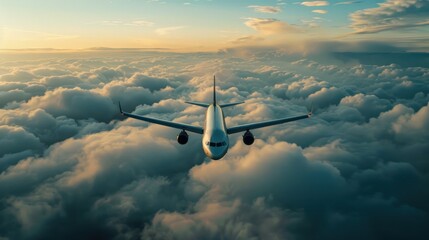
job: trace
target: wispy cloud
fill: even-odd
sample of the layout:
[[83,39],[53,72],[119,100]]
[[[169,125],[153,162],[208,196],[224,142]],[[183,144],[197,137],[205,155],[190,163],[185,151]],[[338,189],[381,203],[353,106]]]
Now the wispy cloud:
[[185,28],[185,26],[173,26],[171,27],[159,28],[154,31],[159,35],[166,35],[171,33],[172,32]]
[[149,21],[143,20],[135,20],[133,21],[132,21],[128,23],[126,23],[126,25],[133,26],[141,26],[148,27],[146,26],[151,26],[155,23]]
[[340,2],[333,4],[336,5],[347,5],[359,3],[362,3],[362,1],[343,1],[345,2]]
[[249,36],[245,36],[239,37],[230,41],[230,43],[237,44],[256,43],[254,42],[259,41],[263,41],[264,39],[264,38],[250,35]]
[[277,13],[281,12],[281,8],[280,7],[270,6],[262,6],[256,5],[252,5],[247,7],[252,8],[257,12],[266,13]]
[[311,7],[328,6],[329,4],[329,2],[327,1],[306,1],[299,3],[304,6]]
[[329,11],[323,10],[317,9],[319,10],[313,10],[312,12],[321,14],[325,14]]
[[356,31],[353,33],[361,34],[376,33],[384,31],[425,26],[429,25],[429,21],[428,17],[429,11],[429,2],[426,0],[415,0],[411,1],[407,0],[387,0],[383,3],[379,4],[379,6],[375,8],[371,8],[357,11],[349,15],[352,22],[350,27]]

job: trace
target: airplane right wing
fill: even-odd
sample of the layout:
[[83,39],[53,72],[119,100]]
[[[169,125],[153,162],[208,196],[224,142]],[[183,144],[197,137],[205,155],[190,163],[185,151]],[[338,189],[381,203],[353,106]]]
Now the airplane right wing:
[[227,133],[230,134],[236,133],[253,129],[261,128],[284,123],[298,120],[308,118],[312,115],[311,111],[309,114],[293,117],[284,118],[278,119],[265,121],[261,122],[246,124],[233,127],[227,129]]
[[224,104],[220,104],[220,106],[221,108],[233,106],[244,103],[243,101],[239,102],[229,103]]
[[147,117],[130,113],[124,112],[122,110],[120,103],[119,104],[119,108],[122,115],[133,118],[141,120],[148,122],[157,124],[170,127],[188,131],[196,133],[203,134],[203,128],[201,127],[191,125],[187,124],[174,122],[155,118]]

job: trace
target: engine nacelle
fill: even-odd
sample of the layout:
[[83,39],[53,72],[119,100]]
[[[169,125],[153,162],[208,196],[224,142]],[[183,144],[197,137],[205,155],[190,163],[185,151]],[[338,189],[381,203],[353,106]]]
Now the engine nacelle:
[[188,141],[188,137],[189,139],[188,135],[185,130],[182,130],[177,137],[177,140],[179,144],[183,145],[187,143]]
[[248,130],[244,133],[243,138],[243,142],[247,145],[251,145],[253,144],[255,139],[254,138],[253,134]]

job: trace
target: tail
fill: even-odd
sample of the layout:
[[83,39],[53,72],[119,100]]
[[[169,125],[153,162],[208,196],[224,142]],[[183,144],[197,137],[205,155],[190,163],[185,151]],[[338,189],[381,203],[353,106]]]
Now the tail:
[[[216,98],[216,79],[214,75],[213,82],[213,104],[215,107],[217,103]],[[196,105],[202,107],[209,107],[210,105],[211,104],[201,102],[187,101],[185,101],[186,103]],[[245,102],[235,102],[233,103],[219,104],[220,107],[227,107],[234,106]]]
[[[215,107],[217,103],[216,102],[216,79],[214,75],[213,84],[213,104]],[[236,102],[234,103],[220,104],[218,105],[222,108],[223,107],[227,107],[234,106],[245,102]]]
[[216,79],[214,75],[213,84],[213,105],[216,106]]
[[[202,107],[206,107],[206,108],[210,106],[210,104],[208,103],[201,102],[189,101],[185,101],[186,103],[199,106]],[[216,103],[216,80],[214,75],[213,92],[213,104],[215,107]]]

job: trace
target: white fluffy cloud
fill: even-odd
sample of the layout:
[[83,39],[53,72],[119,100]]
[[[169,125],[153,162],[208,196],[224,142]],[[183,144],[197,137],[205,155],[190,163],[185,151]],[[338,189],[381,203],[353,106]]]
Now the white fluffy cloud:
[[[372,43],[353,45],[341,43],[325,43],[311,46],[319,51],[309,51],[305,59],[286,48],[246,48],[228,49],[215,53],[137,53],[105,52],[52,59],[37,58],[25,63],[5,60],[0,77],[0,180],[0,238],[19,239],[50,239],[55,238],[98,239],[193,239],[352,239],[357,238],[378,239],[424,239],[428,234],[428,168],[429,88],[427,84],[428,68],[411,53],[400,53],[396,61],[392,54],[337,53],[348,49],[371,50],[388,49],[383,45]],[[202,152],[200,135],[190,134],[189,144],[183,146],[176,143],[177,130],[124,118],[118,114],[117,101],[128,111],[198,125],[204,124],[204,109],[182,103],[186,100],[211,101],[213,73],[217,78],[219,87],[218,96],[220,102],[246,101],[246,103],[225,110],[227,126],[302,114],[313,104],[314,116],[309,119],[253,131],[256,138],[255,145],[247,146],[242,143],[240,134],[230,135],[231,146],[227,155],[219,161],[208,161]],[[263,34],[272,34],[292,30],[276,19],[247,19],[248,25]]]

